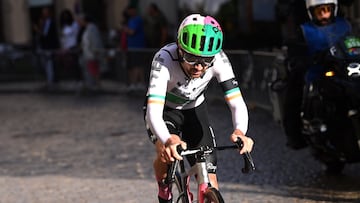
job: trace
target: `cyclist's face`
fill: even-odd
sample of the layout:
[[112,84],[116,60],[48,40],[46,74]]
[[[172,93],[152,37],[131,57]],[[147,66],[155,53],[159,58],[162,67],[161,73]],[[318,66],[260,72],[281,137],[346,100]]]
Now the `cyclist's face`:
[[325,25],[329,23],[330,21],[332,10],[333,10],[332,5],[328,4],[323,4],[325,5],[320,5],[315,7],[313,10],[314,16],[318,22],[320,22],[321,25]]
[[186,73],[192,78],[198,78],[202,76],[207,69],[214,61],[214,57],[201,57],[190,54],[180,49],[179,48],[179,53],[183,60],[182,65],[183,68]]

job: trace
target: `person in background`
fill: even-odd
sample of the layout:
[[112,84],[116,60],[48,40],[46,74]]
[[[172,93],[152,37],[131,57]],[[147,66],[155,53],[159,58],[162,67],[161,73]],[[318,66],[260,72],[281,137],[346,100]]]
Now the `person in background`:
[[306,109],[306,99],[308,95],[307,89],[311,86],[316,87],[315,83],[317,79],[324,71],[324,58],[329,48],[337,43],[343,37],[350,33],[352,29],[350,23],[343,17],[338,15],[338,0],[305,0],[306,8],[310,20],[300,25],[297,36],[294,40],[288,42],[288,59],[290,67],[287,89],[285,93],[284,112],[284,128],[287,140],[287,146],[293,149],[301,149],[306,147],[307,145],[301,130],[302,126],[301,113],[304,119],[312,119],[307,117],[308,113],[303,109]]
[[119,49],[124,52],[126,52],[128,48],[127,43],[127,34],[124,28],[127,26],[128,21],[129,17],[127,12],[125,9],[122,14],[123,16],[123,20],[120,25],[119,34]]
[[78,20],[80,25],[83,29],[83,32],[81,36],[81,44],[80,42],[81,54],[80,63],[82,64],[84,77],[85,81],[85,89],[93,90],[97,90],[100,86],[100,62],[102,54],[104,47],[100,32],[98,28],[91,17],[87,15],[79,15]]
[[77,22],[75,21],[72,12],[68,9],[64,9],[60,14],[60,18],[61,38],[61,48],[65,50],[69,50],[74,49],[76,48],[77,44],[76,38],[79,30],[79,26]]
[[145,42],[144,23],[142,17],[138,15],[136,6],[130,5],[126,8],[126,12],[129,17],[127,23],[122,29],[126,33],[127,37],[127,46],[128,50],[127,55],[127,63],[129,83],[129,92],[131,92],[145,89],[145,78],[143,65],[144,61],[144,57],[142,53],[135,49],[142,49],[146,47]]
[[52,90],[55,86],[58,81],[54,61],[55,53],[60,47],[60,45],[56,23],[53,17],[51,8],[45,6],[41,11],[41,17],[38,23],[33,26],[34,31],[38,34],[39,38],[40,46],[40,60],[45,72],[46,76],[46,81],[45,90]]
[[62,68],[71,73],[75,74],[75,78],[79,80],[81,79],[81,72],[80,68],[78,64],[78,46],[77,37],[80,28],[78,23],[74,19],[72,12],[68,9],[64,9],[60,14],[60,25],[61,31],[60,36],[61,46],[61,50],[59,54],[58,61],[59,64],[62,64]]
[[149,48],[159,48],[165,45],[168,41],[168,22],[165,16],[164,15],[155,3],[152,3],[148,6],[147,11],[147,15],[145,19],[145,36],[146,46]]

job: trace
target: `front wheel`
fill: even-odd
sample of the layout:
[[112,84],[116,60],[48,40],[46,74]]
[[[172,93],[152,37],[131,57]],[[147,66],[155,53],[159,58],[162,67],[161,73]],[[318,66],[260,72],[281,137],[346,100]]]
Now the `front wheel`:
[[224,203],[224,201],[220,193],[216,188],[211,187],[207,189],[204,194],[204,203]]

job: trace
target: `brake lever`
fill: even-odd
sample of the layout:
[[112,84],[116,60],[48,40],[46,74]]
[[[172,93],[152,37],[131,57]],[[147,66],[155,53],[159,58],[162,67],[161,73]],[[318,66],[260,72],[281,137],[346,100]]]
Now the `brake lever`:
[[[241,169],[242,173],[248,173],[255,170],[255,165],[251,156],[250,152],[247,152],[247,151],[243,154],[244,164],[244,168]],[[243,145],[243,141],[239,138],[238,138],[235,143],[240,151],[242,149],[244,144]]]

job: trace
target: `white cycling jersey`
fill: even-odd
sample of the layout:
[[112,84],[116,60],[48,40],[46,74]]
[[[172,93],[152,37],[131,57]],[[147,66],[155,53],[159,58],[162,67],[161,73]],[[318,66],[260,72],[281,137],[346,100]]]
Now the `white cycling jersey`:
[[248,111],[235,78],[231,64],[226,54],[222,51],[215,55],[215,60],[212,66],[208,68],[201,78],[189,78],[182,69],[178,55],[176,43],[172,43],[165,46],[156,53],[153,59],[152,64],[149,87],[147,93],[147,105],[146,120],[152,132],[159,137],[164,144],[170,136],[170,134],[163,119],[163,115],[164,105],[174,109],[180,110],[194,108],[200,105],[205,99],[204,93],[211,79],[215,77],[222,87],[224,91],[225,99],[231,110],[234,128],[240,130],[245,134],[247,130],[248,122]]

